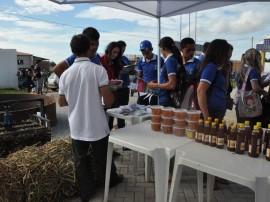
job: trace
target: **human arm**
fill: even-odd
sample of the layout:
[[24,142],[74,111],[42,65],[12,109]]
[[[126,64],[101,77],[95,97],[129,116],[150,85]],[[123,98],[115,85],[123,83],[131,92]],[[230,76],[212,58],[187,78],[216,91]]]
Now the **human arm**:
[[262,88],[260,86],[258,80],[255,80],[251,81],[251,83],[252,91],[257,92],[258,94],[262,94],[265,98],[266,97],[270,94]]
[[176,86],[176,77],[175,75],[171,75],[169,76],[168,77],[168,82],[161,84],[155,82],[157,81],[152,81],[148,83],[147,84],[148,87],[152,89],[157,88],[165,90],[174,90]]
[[101,96],[103,97],[103,101],[105,105],[105,108],[110,108],[114,102],[114,96],[113,94],[109,89],[107,85],[105,86],[103,86],[99,88]]
[[68,69],[69,66],[68,65],[66,61],[64,60],[62,61],[56,65],[53,69],[53,71],[60,79],[60,77],[65,70]]
[[207,100],[207,91],[210,85],[211,84],[201,81],[200,81],[197,89],[197,93],[198,103],[203,115],[204,119],[204,120],[208,120],[206,119],[210,116],[209,115]]
[[59,95],[58,99],[58,103],[60,107],[68,106],[67,100],[66,99],[64,95]]

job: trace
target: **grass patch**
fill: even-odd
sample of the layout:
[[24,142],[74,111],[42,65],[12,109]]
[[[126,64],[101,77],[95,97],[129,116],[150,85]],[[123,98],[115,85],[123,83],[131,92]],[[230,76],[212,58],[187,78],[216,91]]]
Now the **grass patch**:
[[0,89],[0,94],[30,94],[27,92],[14,89]]

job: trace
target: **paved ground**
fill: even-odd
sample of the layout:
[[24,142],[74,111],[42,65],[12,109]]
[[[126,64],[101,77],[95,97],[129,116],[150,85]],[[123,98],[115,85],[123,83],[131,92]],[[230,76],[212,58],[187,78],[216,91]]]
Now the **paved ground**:
[[[144,157],[142,154],[141,156],[139,174],[135,176],[133,173],[133,168],[132,153],[129,151],[124,151],[119,147],[116,148],[122,155],[114,160],[119,172],[124,175],[125,179],[122,183],[115,187],[110,189],[109,198],[109,202],[150,202],[155,201],[154,177],[152,173],[149,184],[144,181]],[[220,185],[221,189],[217,191],[214,191],[214,201],[242,202],[254,202],[254,192],[248,188],[231,182],[229,185]],[[189,202],[197,201],[197,186],[196,171],[192,169],[185,167],[183,171],[180,187],[178,191],[178,201]],[[57,115],[58,123],[52,130],[53,139],[69,136],[70,134],[67,117],[67,108],[61,108],[57,107]],[[103,191],[101,188],[94,197],[89,201],[94,202],[99,202],[103,201]],[[229,121],[236,121],[235,110],[227,112],[225,119]],[[79,198],[65,200],[67,202],[80,202]],[[136,96],[130,98],[130,103],[135,103],[137,98]],[[51,96],[55,96],[57,99],[57,95],[51,93]],[[207,201],[205,197],[203,201]]]

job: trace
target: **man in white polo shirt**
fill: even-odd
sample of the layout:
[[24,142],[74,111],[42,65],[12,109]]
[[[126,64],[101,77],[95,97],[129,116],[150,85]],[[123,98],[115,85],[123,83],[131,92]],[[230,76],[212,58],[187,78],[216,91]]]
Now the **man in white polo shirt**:
[[[89,201],[95,192],[96,186],[96,176],[92,173],[88,154],[89,146],[91,145],[93,151],[93,155],[104,176],[106,172],[106,165],[107,151],[109,132],[110,132],[101,99],[102,96],[106,107],[109,107],[113,104],[114,98],[108,87],[109,82],[106,70],[101,66],[95,64],[90,61],[89,57],[91,53],[89,40],[86,35],[81,34],[73,36],[70,44],[72,52],[77,56],[73,65],[69,68],[61,75],[59,83],[59,95],[58,102],[60,106],[68,106],[69,115],[68,116],[71,134],[73,155],[77,178],[82,201]],[[113,162],[112,167],[110,188],[111,187],[123,181],[123,176],[116,173],[116,168]]]

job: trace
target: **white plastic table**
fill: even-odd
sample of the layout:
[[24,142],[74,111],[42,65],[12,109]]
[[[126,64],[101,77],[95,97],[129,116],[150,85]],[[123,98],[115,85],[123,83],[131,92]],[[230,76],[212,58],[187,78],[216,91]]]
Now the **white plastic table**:
[[265,155],[262,155],[258,158],[254,158],[248,157],[247,150],[243,156],[229,151],[225,148],[223,149],[219,149],[195,142],[193,142],[188,145],[183,146],[176,151],[175,162],[172,181],[169,201],[171,202],[176,201],[177,190],[179,186],[183,165],[196,169],[198,176],[198,197],[199,201],[203,201],[203,172],[207,173],[207,201],[211,201],[212,199],[214,179],[217,176],[228,180],[248,187],[255,191],[255,198],[257,202],[263,202],[270,201],[270,162],[265,159]]
[[176,149],[186,144],[190,144],[194,140],[183,137],[179,137],[172,135],[167,135],[160,132],[155,132],[151,130],[150,122],[145,122],[143,123],[134,125],[119,129],[111,132],[109,139],[107,158],[106,177],[105,186],[104,201],[108,201],[109,184],[111,168],[109,165],[111,165],[113,148],[114,144],[120,145],[131,149],[132,150],[151,156],[154,160],[155,178],[155,184],[156,202],[163,202],[167,201],[168,180],[169,172],[169,168],[170,158],[174,156]]
[[[118,113],[122,110],[119,108],[112,108],[114,109],[109,109],[106,111],[107,117],[108,118],[109,116],[117,118],[123,119],[130,122],[131,124],[132,125],[140,123],[144,122],[143,121],[151,119],[152,114],[150,113],[138,116],[134,115],[125,115]],[[138,152],[134,151],[133,152],[133,171],[136,175],[139,165],[139,157]],[[145,166],[146,164],[145,171],[145,179],[148,183],[150,176],[150,161],[148,157],[146,155],[145,157]]]

